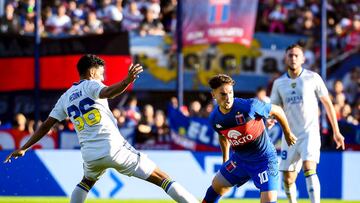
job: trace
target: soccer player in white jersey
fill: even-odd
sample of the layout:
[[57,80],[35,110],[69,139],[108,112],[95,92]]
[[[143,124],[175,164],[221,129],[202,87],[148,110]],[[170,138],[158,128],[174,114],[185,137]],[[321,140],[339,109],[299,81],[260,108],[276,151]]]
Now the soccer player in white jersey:
[[24,155],[27,150],[44,136],[51,128],[56,123],[69,117],[74,125],[79,139],[83,160],[84,176],[82,180],[75,188],[71,196],[70,203],[84,203],[88,192],[104,172],[108,168],[113,168],[124,175],[133,176],[150,182],[163,188],[169,196],[178,202],[188,202],[193,203],[199,201],[178,183],[171,180],[167,174],[162,171],[144,154],[134,149],[120,134],[117,127],[116,120],[113,116],[108,106],[107,98],[112,98],[121,94],[138,76],[144,69],[138,64],[129,66],[128,76],[124,80],[109,86],[103,85],[104,75],[104,68],[105,62],[100,58],[94,55],[89,54],[81,57],[77,65],[80,81],[76,83],[62,95],[46,120],[33,135],[28,142],[18,150],[14,151],[6,158],[4,162],[10,162],[12,158],[16,158]]
[[297,191],[295,183],[298,172],[303,168],[304,173],[306,180],[306,184],[309,197],[312,203],[320,203],[320,183],[316,171],[318,162],[319,164],[321,139],[320,138],[318,98],[324,106],[333,130],[333,139],[336,144],[336,148],[345,149],[344,138],[339,130],[334,108],[328,94],[328,91],[321,77],[316,73],[303,68],[302,65],[305,61],[302,46],[295,44],[288,47],[285,54],[285,61],[287,68],[287,73],[275,80],[271,94],[271,102],[282,106],[283,107],[291,129],[297,138],[297,142],[293,147],[288,147],[283,136],[282,139],[280,169],[283,173],[284,188],[290,203],[296,203],[296,195]]

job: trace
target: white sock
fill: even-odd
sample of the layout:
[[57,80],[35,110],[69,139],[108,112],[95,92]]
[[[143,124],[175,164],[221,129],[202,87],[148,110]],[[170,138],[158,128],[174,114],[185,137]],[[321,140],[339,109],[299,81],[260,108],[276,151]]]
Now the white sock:
[[288,185],[284,183],[284,189],[289,201],[289,203],[297,203],[297,198],[296,200],[297,194],[297,188],[295,183],[294,183],[290,185]]
[[83,189],[78,186],[76,186],[72,193],[70,201],[70,203],[84,203],[88,193],[89,192]]
[[172,199],[179,203],[199,203],[199,201],[182,186],[179,183],[166,179],[162,182],[161,186]]
[[317,175],[316,173],[307,177],[306,176],[306,181],[307,189],[311,203],[320,203],[320,183]]

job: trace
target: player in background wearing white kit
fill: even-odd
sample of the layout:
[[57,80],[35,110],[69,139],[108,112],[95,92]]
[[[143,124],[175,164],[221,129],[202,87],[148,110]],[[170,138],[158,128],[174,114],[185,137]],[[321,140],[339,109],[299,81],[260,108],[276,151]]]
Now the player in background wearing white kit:
[[296,203],[296,195],[297,191],[295,181],[302,165],[306,180],[306,184],[309,197],[312,203],[320,203],[320,183],[317,175],[316,170],[320,157],[320,150],[321,140],[320,136],[318,98],[324,106],[333,130],[333,139],[336,143],[336,148],[345,150],[344,138],[339,130],[334,108],[328,94],[328,91],[321,77],[316,73],[301,67],[305,60],[302,47],[299,45],[295,44],[288,47],[285,54],[285,61],[287,68],[287,73],[275,80],[271,94],[271,102],[282,106],[283,107],[291,129],[297,138],[297,142],[293,147],[288,147],[283,135],[281,149],[281,158],[279,170],[283,172],[284,188],[290,203]]
[[129,66],[128,76],[124,80],[109,86],[105,86],[102,82],[104,79],[104,68],[105,62],[100,58],[94,55],[89,54],[83,56],[78,62],[77,67],[80,77],[80,81],[76,83],[62,95],[51,112],[49,116],[24,146],[13,152],[6,158],[4,162],[11,162],[11,158],[16,158],[24,155],[27,150],[47,133],[55,123],[59,122],[69,117],[74,125],[79,139],[83,160],[84,176],[82,180],[75,188],[71,196],[70,203],[83,203],[89,191],[107,168],[113,168],[124,175],[133,176],[145,180],[163,188],[169,196],[178,202],[190,203],[199,202],[196,198],[192,196],[189,192],[178,183],[170,180],[168,175],[160,170],[147,156],[134,149],[121,135],[117,127],[116,120],[109,109],[107,98],[113,98],[121,94],[138,76],[144,69],[138,64]]

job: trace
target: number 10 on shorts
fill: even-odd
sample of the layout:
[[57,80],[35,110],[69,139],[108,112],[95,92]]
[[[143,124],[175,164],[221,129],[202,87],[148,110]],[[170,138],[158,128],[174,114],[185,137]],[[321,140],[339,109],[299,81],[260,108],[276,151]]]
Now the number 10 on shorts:
[[266,182],[268,182],[268,178],[267,171],[264,171],[258,174],[260,180],[260,184],[262,184]]

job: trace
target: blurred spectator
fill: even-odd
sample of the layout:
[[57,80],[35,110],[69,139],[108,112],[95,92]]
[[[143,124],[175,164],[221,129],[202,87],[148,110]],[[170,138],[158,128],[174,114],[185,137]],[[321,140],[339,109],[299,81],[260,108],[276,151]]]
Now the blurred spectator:
[[45,27],[49,34],[56,36],[60,35],[61,36],[66,35],[66,34],[70,29],[72,25],[72,23],[70,18],[67,14],[66,16],[66,8],[64,4],[60,4],[57,8],[57,13],[56,15],[52,15],[45,23]]
[[151,131],[154,124],[154,109],[152,105],[148,104],[144,106],[144,107],[141,118],[137,127],[136,132],[135,142],[139,144],[145,144],[153,143],[155,142],[155,138]]
[[200,102],[196,100],[194,101],[192,101],[189,106],[189,116],[192,117],[201,117],[201,112],[200,112],[202,107]]
[[162,18],[161,20],[164,26],[164,30],[167,32],[174,32],[175,30],[176,24],[176,14],[177,4],[177,0],[168,0],[162,7]]
[[102,23],[97,17],[95,12],[92,11],[88,13],[87,19],[86,23],[84,27],[84,32],[87,34],[101,34],[105,31],[103,29],[103,25]]
[[341,118],[341,110],[345,104],[346,102],[346,97],[345,97],[343,85],[341,80],[336,80],[333,85],[333,91],[332,89],[331,94],[332,102],[333,102],[336,113],[336,115],[339,121]]
[[355,16],[352,22],[352,27],[350,28],[346,37],[345,40],[346,45],[345,46],[345,50],[351,50],[360,46],[360,14]]
[[354,125],[358,125],[359,124],[358,119],[357,121],[355,117],[353,117],[351,107],[349,104],[346,104],[342,107],[341,112],[341,120],[345,120],[345,121]]
[[128,105],[125,110],[126,110],[126,114],[127,118],[132,121],[136,124],[138,123],[141,118],[140,110],[139,109],[137,105],[137,101],[136,97],[129,98]]
[[152,35],[157,35],[161,36],[165,34],[163,26],[159,20],[154,18],[154,12],[151,10],[146,10],[145,19],[141,22],[140,27],[139,33],[141,36]]
[[[111,0],[101,0],[101,6],[96,12],[97,17],[103,22],[105,32],[115,32],[120,30],[122,28],[121,27],[120,23],[123,17],[122,10],[122,8],[119,9],[118,7],[112,4]],[[120,2],[120,6],[121,8],[121,4]]]
[[[170,100],[170,104],[172,107],[177,109],[178,107],[179,109],[179,104],[177,99],[176,97],[172,97]],[[180,111],[186,116],[189,116],[190,115],[189,110],[187,107],[188,106],[182,105],[184,106],[180,107]]]
[[210,102],[206,104],[205,108],[204,108],[201,110],[202,114],[201,112],[202,117],[207,118],[208,118],[211,113],[213,111],[214,107],[214,104],[212,99]]
[[360,66],[356,66],[358,67],[355,67],[348,73],[344,76],[343,81],[343,85],[345,90],[346,96],[347,99],[350,104],[354,104],[356,101],[357,97],[359,97],[360,95]]
[[26,125],[27,124],[27,120],[25,116],[21,113],[19,113],[14,116],[14,118],[12,128],[11,130],[10,128],[10,133],[12,134],[16,144],[17,145],[16,148],[18,148],[21,146],[18,146],[23,137],[29,134],[29,132]]
[[[85,20],[85,8],[84,10],[83,6],[78,6],[76,1],[75,0],[71,0],[68,2],[68,6],[67,15],[73,19],[81,20]],[[81,5],[83,5],[82,3]]]
[[313,14],[310,10],[306,10],[303,14],[302,33],[308,36],[315,36],[316,34],[315,26],[316,26],[314,21],[315,21]]
[[155,114],[154,124],[152,128],[152,133],[156,138],[157,142],[163,143],[167,143],[171,142],[170,129],[166,121],[166,118],[164,112],[161,110],[157,110]]
[[127,31],[131,31],[136,30],[140,27],[139,26],[143,19],[143,16],[138,8],[136,1],[130,1],[130,2],[126,8],[125,9],[124,14],[124,18],[122,24],[123,29]]
[[316,61],[316,57],[314,51],[314,46],[316,42],[315,43],[315,38],[310,36],[306,42],[305,41],[304,50],[304,56],[305,58],[304,67],[309,69],[312,70],[315,65]]
[[151,10],[153,13],[153,18],[155,19],[159,19],[161,10],[160,4],[159,0],[149,0],[147,3],[146,9],[149,10]]
[[72,25],[68,33],[69,33],[69,35],[81,36],[84,35],[83,24],[84,24],[83,21],[76,18],[75,17],[72,21]]
[[0,21],[0,32],[3,33],[9,33],[13,34],[15,33],[19,33],[20,29],[20,20],[17,14],[14,13],[15,8],[14,7],[12,4],[7,4],[5,8],[5,15],[1,16]]
[[283,8],[281,4],[277,4],[274,9],[269,14],[269,21],[270,23],[269,32],[274,32],[279,31],[280,33],[284,33],[285,31],[285,27],[284,22],[286,19],[286,12],[284,8]]

